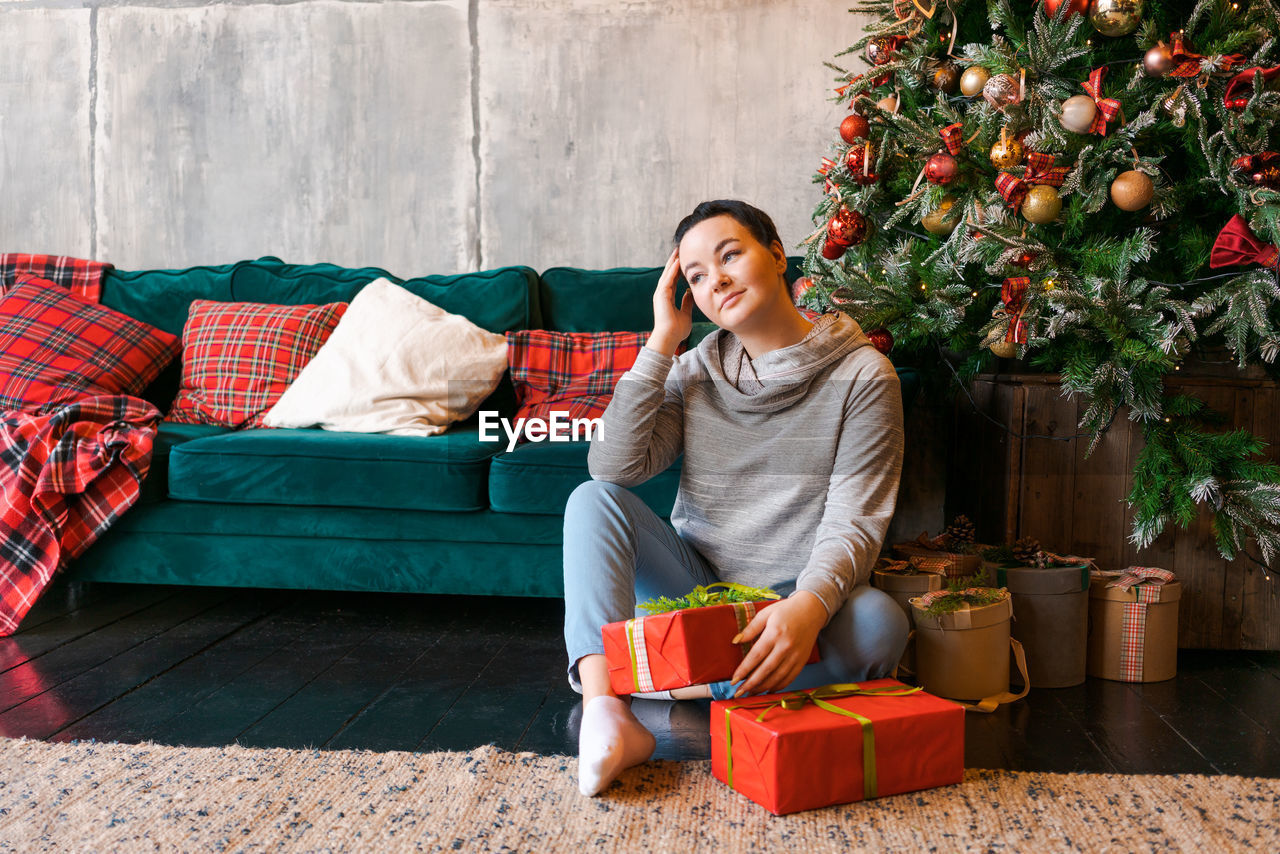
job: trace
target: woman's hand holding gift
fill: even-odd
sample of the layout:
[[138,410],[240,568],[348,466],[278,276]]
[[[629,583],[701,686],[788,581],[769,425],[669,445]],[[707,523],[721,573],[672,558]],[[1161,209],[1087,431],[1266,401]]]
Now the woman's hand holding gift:
[[794,680],[806,664],[819,632],[828,620],[826,608],[817,596],[806,591],[802,591],[759,612],[739,635],[734,638],[733,643],[755,642],[731,678],[734,685],[745,680],[734,696],[781,691]]

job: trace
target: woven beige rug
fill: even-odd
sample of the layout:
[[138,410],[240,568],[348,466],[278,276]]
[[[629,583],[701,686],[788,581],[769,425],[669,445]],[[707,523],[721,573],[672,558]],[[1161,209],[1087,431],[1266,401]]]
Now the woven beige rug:
[[147,851],[189,850],[562,851],[590,847],[607,851],[800,851],[807,852],[967,850],[1127,852],[1280,850],[1280,780],[1193,776],[1073,775],[970,771],[961,785],[776,818],[712,778],[708,762],[656,762],[631,770],[601,798],[583,799],[575,789],[575,760],[483,748],[467,753],[424,754],[173,747],[0,739],[0,850]]

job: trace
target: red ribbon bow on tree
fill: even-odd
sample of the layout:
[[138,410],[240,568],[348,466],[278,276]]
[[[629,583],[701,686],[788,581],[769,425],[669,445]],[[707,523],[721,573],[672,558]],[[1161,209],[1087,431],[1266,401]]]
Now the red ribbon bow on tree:
[[1087,133],[1096,133],[1106,136],[1106,123],[1116,118],[1122,108],[1119,100],[1101,97],[1101,86],[1107,70],[1106,65],[1093,70],[1087,81],[1081,84],[1085,91],[1094,101],[1097,107],[1097,111]]
[[1270,82],[1280,75],[1280,66],[1265,69],[1258,67],[1244,70],[1235,75],[1229,82],[1223,96],[1224,104],[1228,109],[1243,109],[1249,101],[1249,97],[1242,97],[1238,94],[1240,89],[1247,85],[1252,86],[1252,80],[1255,75],[1261,74],[1265,82]]
[[1022,320],[1022,316],[1025,310],[1025,294],[1031,280],[1025,276],[1005,278],[1002,287],[1002,299],[1006,311],[1010,317],[1009,327],[1006,332],[1005,341],[1015,343],[1025,343],[1027,339],[1027,329]]
[[962,123],[958,122],[941,129],[940,134],[945,146],[949,153],[954,156],[960,154],[963,147],[962,131],[963,127]]
[[1254,234],[1244,219],[1238,214],[1233,216],[1219,233],[1211,250],[1210,268],[1257,263],[1274,268],[1280,263],[1280,249],[1264,242]]
[[1055,156],[1051,154],[1031,151],[1026,154],[1026,166],[1023,181],[1030,184],[1042,184],[1057,187],[1061,187],[1070,171],[1071,167],[1067,166],[1054,166]]
[[1031,184],[1037,184],[1061,187],[1071,167],[1061,166],[1053,166],[1055,155],[1033,151],[1027,154],[1027,163],[1024,176],[1020,179],[1007,172],[1001,172],[996,178],[996,189],[1015,212],[1019,211]]
[[1167,76],[1178,78],[1190,78],[1198,76],[1202,72],[1228,72],[1245,61],[1245,57],[1239,53],[1208,58],[1192,51],[1185,45],[1183,33],[1173,33],[1170,37],[1171,44],[1170,53],[1174,66]]

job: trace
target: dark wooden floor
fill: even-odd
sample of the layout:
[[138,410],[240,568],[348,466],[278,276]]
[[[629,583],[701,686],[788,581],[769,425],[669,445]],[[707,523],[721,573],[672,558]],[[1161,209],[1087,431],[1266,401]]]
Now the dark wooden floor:
[[[0,639],[0,735],[57,740],[87,739],[193,745],[241,745],[386,750],[466,750],[485,743],[542,753],[576,753],[577,696],[566,686],[561,631],[562,610],[559,601],[133,586],[58,584],[42,599],[13,638]],[[987,715],[967,716],[966,764],[970,767],[1069,772],[1175,773],[1182,772],[1280,776],[1280,653],[1182,651],[1176,680],[1138,686],[1092,679],[1075,689],[1033,690],[1028,698]],[[709,756],[708,703],[636,701],[637,714],[659,737],[658,758],[701,759]]]

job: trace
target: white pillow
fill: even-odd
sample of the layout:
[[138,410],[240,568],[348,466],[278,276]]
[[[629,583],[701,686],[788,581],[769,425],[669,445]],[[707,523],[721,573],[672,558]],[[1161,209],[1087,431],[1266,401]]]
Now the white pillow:
[[329,430],[427,436],[443,433],[450,423],[469,417],[498,384],[507,365],[506,337],[483,330],[463,317],[449,313],[382,277],[361,288],[328,340],[264,417],[266,427],[319,427]]

